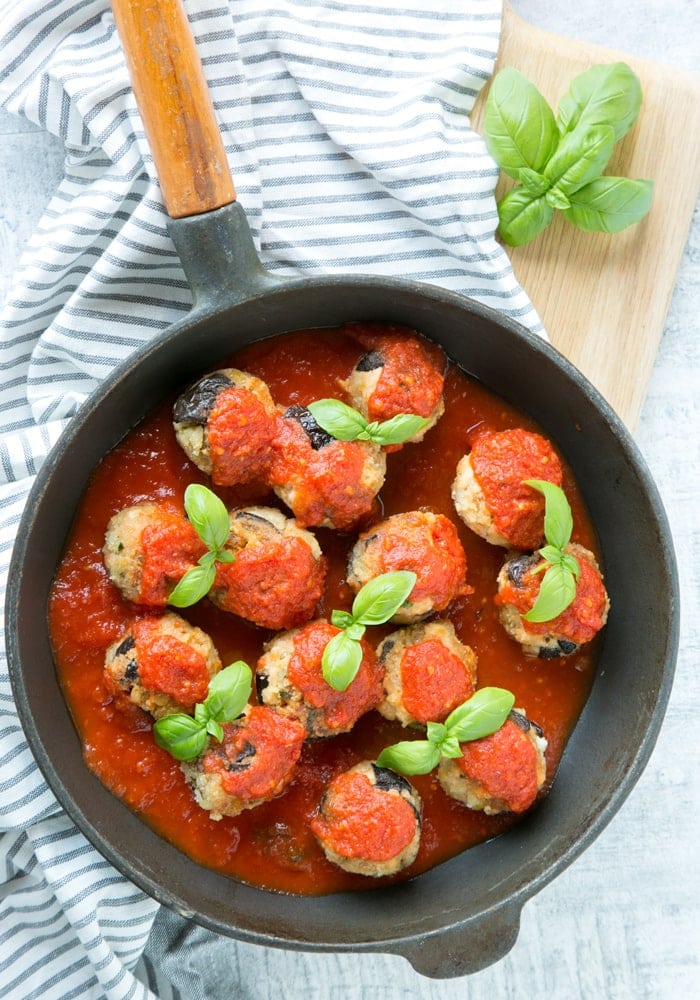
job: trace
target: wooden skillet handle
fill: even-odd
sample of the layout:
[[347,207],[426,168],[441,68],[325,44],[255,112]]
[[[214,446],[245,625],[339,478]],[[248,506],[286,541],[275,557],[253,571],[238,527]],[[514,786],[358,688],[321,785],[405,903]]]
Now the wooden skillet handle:
[[168,213],[173,218],[182,218],[207,212],[236,201],[236,193],[206,80],[188,21],[180,0],[112,0],[112,10],[125,54],[134,92],[152,153]]

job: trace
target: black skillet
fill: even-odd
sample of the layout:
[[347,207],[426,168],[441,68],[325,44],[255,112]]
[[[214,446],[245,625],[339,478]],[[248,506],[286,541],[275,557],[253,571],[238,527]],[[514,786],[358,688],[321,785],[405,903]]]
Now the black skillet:
[[[237,203],[191,35],[178,0],[115,0],[113,5],[170,216],[169,227],[193,294],[191,314],[124,363],[83,406],[43,466],[27,503],[12,559],[6,612],[10,673],[20,717],[38,764],[62,806],[95,847],[129,879],[165,905],[214,930],[249,942],[305,950],[389,952],[405,956],[420,973],[435,977],[456,977],[483,968],[506,954],[517,938],[521,906],[563,869],[600,833],[633,788],[653,748],[670,692],[678,638],[678,591],[672,541],[658,493],[626,429],[593,387],[562,356],[514,322],[465,297],[427,285],[367,276],[282,280],[265,271],[258,259],[243,212]],[[200,867],[155,834],[96,779],[83,763],[80,744],[57,680],[45,619],[50,584],[87,481],[100,460],[156,403],[245,344],[286,330],[334,326],[349,320],[377,320],[413,326],[440,343],[452,359],[489,388],[532,416],[557,444],[573,468],[599,534],[612,609],[591,695],[568,745],[551,792],[541,806],[507,834],[475,848],[402,885],[307,899],[260,890]]]

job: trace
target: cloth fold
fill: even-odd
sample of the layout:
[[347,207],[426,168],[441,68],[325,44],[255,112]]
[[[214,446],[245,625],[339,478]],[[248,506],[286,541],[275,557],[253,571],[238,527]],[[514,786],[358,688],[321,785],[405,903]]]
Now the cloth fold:
[[[471,295],[541,333],[541,324],[494,236],[497,218],[493,193],[498,170],[468,120],[476,95],[493,70],[500,32],[501,3],[495,0],[335,0],[185,0],[238,192],[264,265],[280,274],[370,273],[406,276]],[[3,107],[61,138],[65,146],[65,175],[20,260],[0,320],[0,589],[4,592],[13,537],[33,478],[70,417],[114,366],[190,309],[190,293],[167,229],[167,217],[107,0],[17,0],[0,15],[0,99]],[[0,970],[13,998],[119,997],[173,996],[171,984],[141,957],[158,907],[109,866],[65,817],[37,769],[17,719],[4,658],[0,666],[0,851],[5,873],[0,898]]]

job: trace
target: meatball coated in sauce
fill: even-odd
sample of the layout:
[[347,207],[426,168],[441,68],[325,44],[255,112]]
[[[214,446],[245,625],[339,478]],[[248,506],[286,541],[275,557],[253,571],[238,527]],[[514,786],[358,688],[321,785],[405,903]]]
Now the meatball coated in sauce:
[[109,691],[128,697],[130,701],[156,718],[179,712],[191,713],[195,705],[206,700],[210,680],[221,668],[221,661],[209,636],[174,613],[167,613],[159,617],[148,617],[133,623],[127,632],[108,648],[105,661],[104,678]]
[[522,616],[532,609],[538,594],[544,572],[536,570],[543,560],[538,554],[516,555],[505,562],[498,576],[498,592],[494,600],[499,609],[499,618],[507,633],[521,645],[526,655],[544,658],[554,658],[568,655],[576,651],[580,645],[593,639],[606,623],[610,604],[598,565],[592,553],[581,545],[574,543],[565,547],[564,551],[576,557],[580,567],[580,576],[576,583],[576,595],[573,602],[560,615],[549,621],[538,623],[526,621]]
[[103,551],[104,563],[111,580],[127,600],[150,607],[166,607],[170,593],[185,573],[194,567],[206,548],[189,521],[171,505],[145,502],[125,509],[114,515],[109,521]]
[[377,654],[384,671],[384,699],[378,710],[388,720],[398,720],[404,726],[444,721],[453,709],[471,697],[476,687],[476,655],[472,649],[460,642],[451,623],[445,620],[437,620],[429,623],[409,626],[387,636],[378,647]]
[[183,762],[181,767],[199,805],[210,813],[211,819],[218,820],[225,816],[237,816],[244,810],[254,808],[280,795],[291,782],[307,731],[298,721],[283,716],[268,707],[248,705],[240,718],[223,725],[224,737],[222,743],[212,737],[205,751],[192,762]]
[[330,781],[319,806],[319,813],[311,822],[311,829],[329,861],[349,872],[374,877],[394,875],[414,862],[420,845],[422,804],[418,793],[405,778],[386,768],[380,767],[369,761],[364,761]]
[[545,501],[541,493],[523,483],[528,479],[542,479],[560,486],[562,481],[561,463],[550,443],[540,435],[517,428],[503,431],[482,433],[475,441],[471,451],[459,461],[452,487],[452,496],[457,512],[468,527],[491,544],[526,550],[536,549],[543,544]]
[[382,698],[382,671],[373,648],[365,640],[361,640],[362,658],[357,674],[345,691],[337,691],[328,684],[322,674],[322,656],[327,643],[342,630],[323,620],[318,620],[303,627],[275,636],[265,647],[256,669],[256,684],[259,700],[297,718],[305,725],[310,737],[320,738],[350,731],[360,717],[378,706]]
[[416,572],[417,581],[407,600],[392,618],[392,622],[409,624],[420,620],[432,613],[442,611],[454,598],[472,592],[466,581],[466,556],[454,524],[444,515],[420,510],[396,514],[378,523],[360,535],[350,554],[347,581],[353,591],[357,592],[373,578],[387,572],[406,570]]
[[351,333],[369,350],[359,360],[347,380],[340,383],[349,396],[351,404],[370,421],[385,421],[400,413],[416,414],[429,420],[428,426],[408,440],[415,442],[420,441],[428,429],[434,426],[444,412],[443,391],[446,359],[441,349],[407,328],[367,324],[347,327]]
[[215,582],[209,596],[217,606],[262,627],[275,630],[288,629],[310,620],[323,593],[327,567],[327,562],[315,537],[277,509],[265,507],[252,507],[231,511],[230,516],[231,533],[224,549],[236,556],[232,563],[218,563]]
[[547,742],[541,729],[528,719],[522,709],[514,709],[500,729],[487,737],[461,744],[462,758],[442,758],[438,767],[438,779],[445,793],[473,810],[480,810],[489,815],[506,812],[523,813],[533,804],[546,778],[545,753]]
[[268,471],[275,428],[276,408],[266,384],[255,376],[235,368],[227,368],[206,375],[178,398],[173,409],[173,424],[178,442],[192,462],[218,485],[229,486],[264,480]]
[[269,481],[275,493],[291,510],[302,527],[317,526],[349,531],[373,510],[376,497],[384,482],[386,470],[386,457],[379,447],[367,441],[338,441],[322,430],[305,407],[291,406],[277,422],[277,432],[273,445],[273,457]]

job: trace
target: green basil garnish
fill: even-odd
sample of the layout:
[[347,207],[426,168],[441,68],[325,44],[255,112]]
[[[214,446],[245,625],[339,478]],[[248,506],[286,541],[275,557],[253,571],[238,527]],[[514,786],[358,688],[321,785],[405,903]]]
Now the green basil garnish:
[[426,728],[427,739],[401,742],[383,749],[376,762],[380,766],[388,767],[405,775],[428,774],[439,762],[441,757],[458,758],[462,752],[459,744],[485,737],[498,730],[506,720],[516,700],[511,692],[495,687],[486,687],[479,690],[469,699],[456,708],[443,723],[429,722]]
[[525,484],[537,490],[545,496],[544,532],[547,544],[538,551],[544,562],[535,570],[544,573],[537,598],[532,608],[522,616],[524,620],[534,623],[550,621],[563,612],[574,600],[576,593],[576,581],[580,573],[580,567],[577,558],[563,551],[570,540],[573,527],[573,520],[570,507],[563,490],[550,481],[526,479]]
[[225,736],[222,725],[240,716],[249,700],[252,687],[252,670],[244,661],[237,661],[216,674],[209,683],[207,698],[195,706],[193,717],[184,713],[175,713],[157,720],[153,726],[154,737],[157,744],[169,752],[175,759],[183,761],[191,760],[201,754],[206,746],[209,735],[221,742]]
[[196,566],[186,572],[168,596],[168,603],[173,606],[182,608],[191,606],[206,596],[214,583],[216,572],[216,562],[230,563],[235,560],[234,554],[223,549],[230,535],[230,524],[229,513],[220,498],[208,488],[200,484],[189,484],[185,491],[184,505],[188,518],[208,551],[201,556]]
[[327,643],[322,656],[322,673],[327,683],[336,690],[344,692],[356,676],[363,658],[360,643],[366,626],[385,624],[403,604],[413,589],[417,580],[416,574],[410,571],[395,571],[375,577],[362,587],[354,599],[351,612],[333,610],[331,617],[331,623],[342,630]]
[[639,80],[626,63],[593,66],[572,80],[568,93],[560,101],[557,117],[534,85],[512,67],[505,68],[495,75],[486,103],[484,123],[486,145],[503,172],[518,183],[498,201],[499,235],[508,245],[519,246],[534,238],[551,222],[555,210],[561,211],[569,222],[586,231],[618,232],[643,218],[651,208],[652,181],[602,176],[617,142],[634,124],[641,106],[642,95]]
[[338,440],[346,441],[367,440],[379,446],[402,444],[425,428],[430,421],[415,414],[398,414],[388,420],[380,422],[367,420],[359,411],[337,399],[327,398],[310,403],[307,408],[320,428]]

